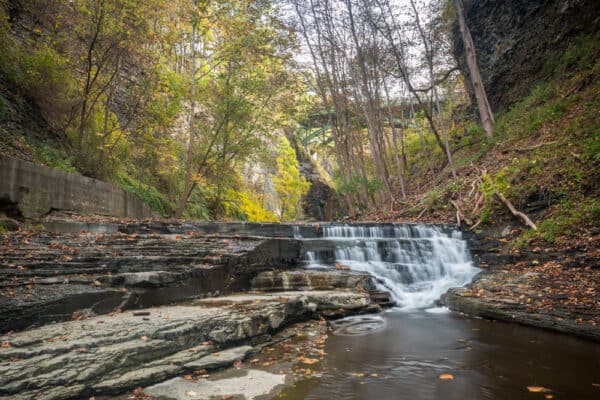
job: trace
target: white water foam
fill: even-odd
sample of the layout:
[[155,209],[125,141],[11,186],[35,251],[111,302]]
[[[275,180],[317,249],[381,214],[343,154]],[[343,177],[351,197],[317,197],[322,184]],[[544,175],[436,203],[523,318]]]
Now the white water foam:
[[463,286],[469,283],[478,271],[473,265],[466,243],[460,231],[429,225],[383,225],[361,226],[336,224],[324,226],[322,238],[303,239],[305,251],[305,259],[309,268],[328,268],[337,263],[347,267],[354,271],[367,272],[374,276],[381,289],[389,291],[399,307],[406,310],[429,307],[444,293],[450,288]]

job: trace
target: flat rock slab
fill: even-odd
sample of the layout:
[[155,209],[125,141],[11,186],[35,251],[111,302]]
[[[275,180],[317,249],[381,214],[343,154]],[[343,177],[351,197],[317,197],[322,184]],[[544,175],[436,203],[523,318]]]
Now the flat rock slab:
[[473,283],[467,287],[451,289],[445,296],[445,302],[451,309],[472,315],[507,321],[570,334],[600,342],[600,295],[597,290],[600,279],[600,270],[589,268],[565,268],[555,261],[551,261],[539,266],[534,265],[520,268],[514,266],[509,269],[495,269],[479,275]]
[[348,289],[361,288],[367,290],[372,290],[377,289],[370,274],[364,273],[360,273],[344,270],[342,265],[338,270],[312,270],[268,271],[261,272],[251,280],[252,289],[270,291],[295,290],[328,290],[338,288],[350,288]]
[[285,375],[271,373],[259,370],[251,369],[242,371],[235,371],[232,377],[215,380],[208,380],[190,381],[180,378],[175,378],[147,388],[143,392],[156,399],[173,400],[188,400],[192,399],[205,400],[217,398],[231,398],[251,400],[272,393],[277,387],[285,383]]
[[210,354],[199,359],[185,364],[184,367],[193,370],[198,370],[203,369],[207,370],[231,366],[235,361],[242,360],[252,351],[253,347],[248,345],[231,348],[217,353]]
[[300,292],[309,303],[309,307],[319,310],[342,309],[347,310],[360,309],[369,305],[369,300],[368,295],[361,292],[355,292],[347,290],[342,290],[330,291],[324,290],[318,291],[287,291],[271,293],[243,294],[237,294],[223,297],[209,298],[194,301],[194,304],[210,306],[219,306],[236,304],[240,305],[249,304],[259,305],[263,302],[273,301],[275,299],[286,302],[297,297]]
[[[213,295],[216,290],[222,293],[241,289],[253,275],[265,269],[284,268],[299,261],[300,253],[300,241],[286,238],[225,238],[207,237],[191,232],[184,234],[61,234],[46,232],[13,232],[0,235],[0,317],[5,323],[0,326],[0,331],[18,330],[37,324],[70,319],[73,313],[98,314],[107,313],[117,308],[127,309],[129,292],[148,292],[170,286],[189,286],[187,291],[197,296]],[[139,307],[155,306],[186,300],[175,291],[167,295],[164,290],[161,295],[152,296],[159,301],[145,304],[137,299],[130,299]],[[36,310],[41,310],[43,319]]]
[[[137,316],[130,312],[47,325],[36,329],[0,336],[0,399],[69,399],[121,393],[136,387],[152,385],[184,373],[188,365],[210,355],[245,342],[259,343],[289,323],[318,316],[317,310],[345,310],[350,313],[362,312],[370,305],[367,293],[344,291],[321,291],[317,292],[288,292],[275,295],[245,295],[220,298],[224,302],[217,306],[205,300],[196,304],[160,307],[145,310],[149,315]],[[231,350],[237,356],[247,349]]]

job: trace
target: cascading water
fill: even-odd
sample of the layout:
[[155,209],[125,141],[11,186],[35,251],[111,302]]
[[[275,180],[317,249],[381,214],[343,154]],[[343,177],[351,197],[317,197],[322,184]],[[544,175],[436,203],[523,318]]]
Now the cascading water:
[[[462,286],[470,282],[479,269],[474,267],[465,242],[460,231],[445,227],[429,225],[392,224],[363,226],[355,225],[336,225],[323,225],[321,238],[303,238],[304,252],[307,268],[330,268],[337,263],[347,267],[354,271],[367,272],[376,278],[378,285],[390,292],[399,307],[403,309],[426,308],[450,288]],[[295,230],[295,237],[300,238],[300,232]]]

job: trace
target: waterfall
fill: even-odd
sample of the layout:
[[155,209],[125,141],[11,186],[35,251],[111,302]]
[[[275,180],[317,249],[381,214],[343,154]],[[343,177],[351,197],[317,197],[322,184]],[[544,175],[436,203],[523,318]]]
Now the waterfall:
[[[469,283],[478,271],[473,265],[466,243],[460,231],[441,226],[402,224],[368,225],[353,225],[334,224],[323,226],[320,237],[302,238],[306,268],[331,268],[337,264],[347,267],[351,270],[370,273],[374,277],[381,289],[389,291],[399,307],[403,309],[425,308],[429,306],[451,287],[459,287]],[[299,231],[294,231],[295,237],[301,238]]]

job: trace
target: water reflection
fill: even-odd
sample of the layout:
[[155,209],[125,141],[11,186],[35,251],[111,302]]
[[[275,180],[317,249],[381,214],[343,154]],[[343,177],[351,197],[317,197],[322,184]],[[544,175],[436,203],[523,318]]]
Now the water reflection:
[[[323,376],[319,379],[311,379],[283,392],[280,398],[293,399],[384,399],[439,400],[492,399],[497,400],[544,399],[545,393],[529,393],[525,387],[534,385],[550,388],[553,399],[577,400],[600,399],[600,389],[591,383],[600,383],[600,345],[568,336],[513,324],[465,318],[455,314],[416,313],[385,313],[385,327],[368,335],[350,336],[331,335],[327,342]],[[439,374],[452,373],[454,380],[439,380]]]

